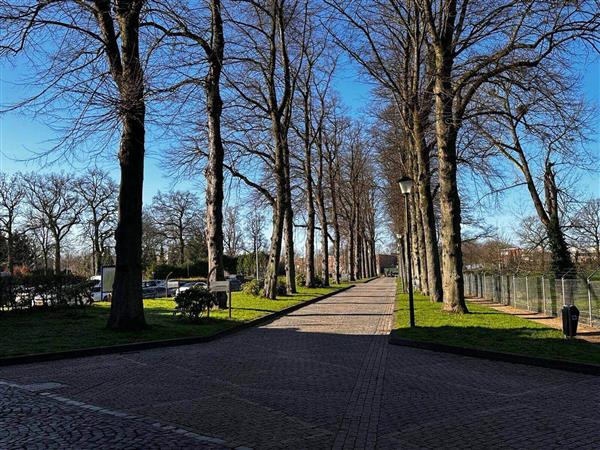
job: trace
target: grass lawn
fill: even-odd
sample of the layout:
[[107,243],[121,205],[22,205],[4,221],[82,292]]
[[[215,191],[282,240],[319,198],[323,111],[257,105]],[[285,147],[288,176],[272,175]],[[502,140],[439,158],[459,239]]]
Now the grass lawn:
[[560,330],[548,328],[541,324],[513,315],[505,314],[480,304],[468,303],[470,314],[460,315],[452,314],[441,311],[441,305],[430,302],[428,297],[415,294],[415,320],[417,327],[413,329],[408,328],[408,296],[399,292],[396,298],[395,329],[392,335],[402,338],[494,351],[516,353],[530,356],[579,362],[600,364],[600,345],[578,340],[566,340]]
[[228,318],[228,310],[212,310],[209,318],[204,318],[196,324],[173,316],[174,302],[172,298],[144,300],[146,320],[150,327],[140,332],[117,332],[105,328],[110,308],[110,303],[100,302],[83,309],[46,310],[0,313],[0,357],[60,351],[118,344],[184,337],[209,336],[221,330],[233,327],[242,322],[257,318],[336,290],[344,286],[340,285],[327,288],[298,288],[298,293],[291,296],[281,296],[276,301],[247,295],[241,292],[234,292],[232,298],[232,319]]

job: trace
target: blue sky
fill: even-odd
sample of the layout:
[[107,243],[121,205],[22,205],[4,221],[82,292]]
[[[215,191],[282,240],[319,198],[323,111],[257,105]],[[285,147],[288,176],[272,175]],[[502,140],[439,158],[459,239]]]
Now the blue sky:
[[[57,171],[78,172],[82,170],[82,166],[71,166],[63,161],[51,166],[42,165],[38,162],[15,161],[29,158],[32,151],[39,151],[49,147],[48,141],[57,136],[45,123],[43,117],[33,118],[19,112],[13,112],[0,116],[0,171],[10,173],[18,171]],[[370,97],[370,85],[361,79],[352,63],[346,60],[340,66],[344,68],[336,76],[334,87],[355,118],[367,120]],[[500,209],[488,210],[485,216],[488,223],[497,227],[506,233],[512,234],[516,214],[522,214],[525,210],[533,213],[530,200],[525,189],[516,189],[504,196]],[[158,144],[150,131],[148,136],[144,194],[144,202],[148,204],[157,190],[167,190],[173,186],[173,180],[164,175],[158,154],[153,150]],[[0,104],[4,105],[23,95],[22,88],[14,84],[27,75],[26,67],[9,67],[4,61],[0,69]],[[600,57],[593,60],[584,62],[580,65],[585,95],[592,102],[600,105]],[[600,178],[597,173],[588,173],[581,178],[581,190],[587,196],[600,196]],[[97,162],[100,166],[110,171],[117,180],[119,174],[116,156],[109,155]],[[596,159],[600,162],[600,123],[596,123],[595,142],[590,143],[590,151],[596,155]],[[185,182],[178,183],[177,188],[193,190],[200,193],[202,186],[197,182]]]

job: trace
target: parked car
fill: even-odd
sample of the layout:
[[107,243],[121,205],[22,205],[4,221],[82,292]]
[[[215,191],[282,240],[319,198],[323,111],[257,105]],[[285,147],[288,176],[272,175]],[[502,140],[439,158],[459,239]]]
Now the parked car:
[[179,288],[176,289],[175,294],[176,295],[189,289],[195,287],[197,287],[206,289],[207,287],[207,283],[203,282],[187,282],[182,284],[181,284]]
[[144,280],[142,283],[142,287],[145,288],[155,287],[156,288],[164,288],[165,286],[165,280]]
[[102,286],[99,285],[95,286],[91,289],[92,299],[95,302],[103,301],[108,302],[112,301],[111,300],[111,293],[105,292],[101,292],[101,287]]

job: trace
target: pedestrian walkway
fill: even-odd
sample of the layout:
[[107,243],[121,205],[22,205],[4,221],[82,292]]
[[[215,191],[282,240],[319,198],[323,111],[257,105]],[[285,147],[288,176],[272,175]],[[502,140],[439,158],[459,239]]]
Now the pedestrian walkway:
[[390,345],[386,341],[392,322],[395,288],[394,279],[378,279],[298,310],[267,325],[251,329],[209,343],[22,366],[0,368],[0,448],[103,448],[149,448],[361,449],[446,448],[600,448],[600,411],[600,378],[533,367],[483,360]]

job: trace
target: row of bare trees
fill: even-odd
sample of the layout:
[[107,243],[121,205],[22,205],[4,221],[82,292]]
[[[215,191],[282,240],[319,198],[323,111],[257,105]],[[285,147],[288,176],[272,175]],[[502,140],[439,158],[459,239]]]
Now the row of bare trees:
[[[86,160],[95,156],[84,143],[92,137],[108,146],[118,141],[121,174],[115,239],[116,271],[109,328],[135,329],[145,326],[141,288],[142,264],[142,194],[147,130],[157,130],[166,138],[169,165],[178,173],[198,177],[203,173],[206,186],[206,235],[210,280],[223,279],[223,207],[226,178],[237,179],[255,194],[253,199],[272,210],[271,237],[265,287],[266,297],[275,298],[278,261],[285,259],[287,291],[295,292],[294,231],[300,225],[306,232],[307,283],[314,278],[315,235],[321,235],[322,272],[328,271],[329,242],[333,252],[333,278],[339,278],[343,252],[352,277],[374,274],[377,190],[370,148],[374,142],[398,159],[398,174],[408,174],[418,182],[416,192],[406,207],[412,208],[415,264],[422,289],[449,311],[465,312],[461,224],[466,216],[458,187],[461,173],[485,174],[486,182],[506,182],[493,160],[502,157],[514,163],[521,173],[550,240],[555,270],[565,270],[571,264],[560,226],[555,150],[568,147],[578,130],[566,127],[577,109],[564,99],[570,84],[559,77],[567,59],[578,46],[598,44],[599,7],[596,0],[574,2],[454,0],[360,0],[354,1],[268,0],[209,0],[202,2],[147,0],[58,0],[50,2],[0,0],[0,20],[6,30],[0,39],[0,56],[30,63],[34,75],[28,95],[10,107],[40,112],[65,130],[60,144],[39,156],[67,157],[82,148]],[[346,119],[332,89],[340,47],[376,82],[382,127],[371,134]],[[546,150],[542,190],[522,160],[530,160],[519,134],[521,128]],[[551,133],[531,131],[531,119],[565,106],[570,108]]]
[[[366,75],[378,84],[377,94],[386,102],[379,115],[385,128],[382,138],[390,147],[401,150],[394,174],[402,173],[416,180],[416,191],[406,206],[412,210],[415,272],[421,289],[436,301],[443,301],[445,311],[467,312],[464,296],[462,241],[463,204],[459,193],[461,174],[477,174],[481,178],[472,191],[510,187],[512,173],[500,159],[508,160],[518,169],[519,185],[526,185],[549,241],[554,272],[566,272],[572,265],[560,220],[555,160],[577,152],[586,112],[577,99],[568,62],[571,55],[586,48],[597,49],[600,12],[597,1],[556,2],[450,0],[384,0],[347,2],[326,0],[338,12],[335,39],[361,66]],[[539,163],[542,152],[542,182],[532,172],[531,167]],[[405,226],[398,215],[395,231],[400,233]],[[391,153],[382,145],[382,152]]]
[[[47,271],[52,261],[54,273],[60,273],[66,269],[62,262],[64,254],[78,252],[91,256],[91,266],[84,272],[98,274],[101,266],[111,261],[117,217],[117,185],[105,171],[92,168],[79,177],[63,173],[36,174],[32,173],[0,174],[0,234],[4,241],[2,262],[11,272],[16,264]],[[199,208],[200,200],[191,191],[158,192],[145,208],[143,218],[143,248],[146,266],[161,262],[181,264],[207,257],[203,211]],[[30,251],[24,252],[20,246],[26,245]]]
[[24,235],[40,260],[45,271],[49,269],[49,260],[53,261],[55,274],[63,270],[62,262],[63,246],[66,240],[77,235],[89,242],[94,270],[97,271],[101,265],[110,242],[113,238],[116,221],[116,185],[106,172],[93,168],[80,177],[62,173],[42,174],[33,173],[8,175],[0,173],[0,233],[6,238],[6,264],[11,272],[16,262],[21,264],[25,261],[15,261],[16,241]]
[[[544,225],[536,215],[522,215],[515,216],[514,237],[495,232],[483,239],[466,242],[464,247],[465,261],[467,269],[480,271],[514,273],[547,274],[551,268],[551,255],[548,236]],[[563,229],[577,275],[595,273],[600,266],[600,199],[593,198],[579,202],[561,216]]]
[[[109,328],[138,329],[145,326],[141,287],[143,220],[142,194],[147,131],[158,130],[169,144],[165,150],[171,167],[195,178],[203,174],[206,187],[205,222],[210,281],[223,279],[223,218],[224,184],[227,176],[243,181],[272,211],[272,231],[265,287],[266,297],[275,298],[278,262],[284,255],[288,293],[295,291],[294,227],[304,226],[307,232],[308,283],[314,276],[314,231],[320,229],[324,272],[328,270],[329,241],[333,244],[334,280],[339,281],[342,248],[348,252],[348,267],[353,277],[374,274],[375,242],[375,208],[373,174],[359,154],[367,151],[368,141],[347,136],[351,128],[342,117],[329,86],[335,66],[330,36],[322,21],[332,12],[321,3],[308,0],[274,0],[266,2],[243,0],[197,2],[150,0],[60,0],[49,2],[1,0],[0,19],[5,32],[0,39],[0,55],[7,60],[29,64],[32,77],[22,98],[5,109],[31,110],[64,131],[57,145],[39,154],[39,158],[56,160],[77,156],[89,161],[117,143],[120,169],[115,240],[116,270]],[[182,255],[181,232],[182,217],[170,210],[166,220]],[[306,199],[307,224],[298,223],[295,205],[301,196]]]

